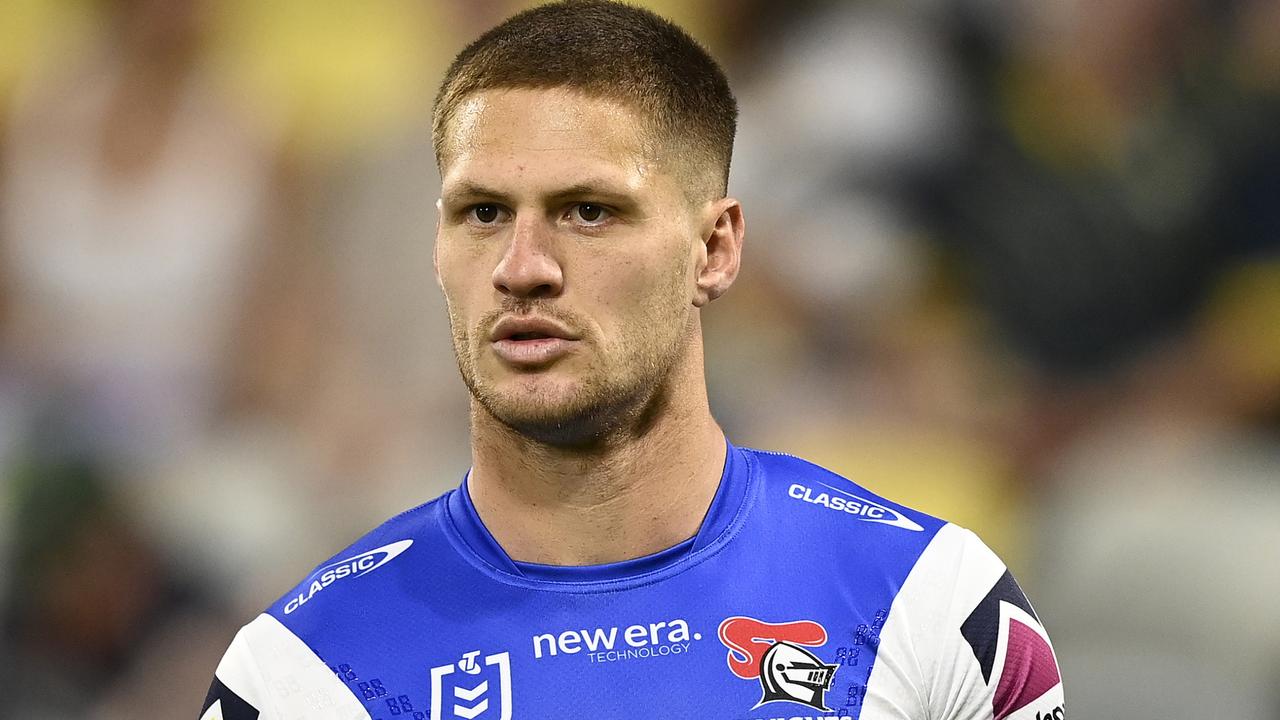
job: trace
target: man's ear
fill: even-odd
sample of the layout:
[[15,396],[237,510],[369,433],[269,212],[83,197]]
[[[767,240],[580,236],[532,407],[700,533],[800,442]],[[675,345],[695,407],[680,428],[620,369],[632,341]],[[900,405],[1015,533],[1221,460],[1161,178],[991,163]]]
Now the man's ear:
[[745,229],[745,222],[740,202],[732,198],[723,198],[714,202],[708,207],[701,229],[701,234],[694,301],[695,307],[703,307],[724,293],[736,278],[739,270]]

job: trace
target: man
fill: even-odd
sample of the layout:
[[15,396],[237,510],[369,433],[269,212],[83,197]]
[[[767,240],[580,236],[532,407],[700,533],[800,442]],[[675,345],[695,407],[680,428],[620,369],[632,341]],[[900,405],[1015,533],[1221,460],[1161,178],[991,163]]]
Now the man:
[[744,228],[742,209],[725,193],[737,108],[721,70],[687,34],[646,11],[595,0],[550,4],[515,16],[465,49],[450,67],[437,100],[434,136],[442,183],[435,257],[461,373],[472,394],[473,466],[460,488],[391,520],[321,566],[238,635],[219,667],[202,716],[209,718],[733,718],[1062,718],[1062,689],[1052,649],[1035,613],[1001,562],[969,532],[877,497],[839,476],[792,457],[729,445],[710,412],[704,383],[700,311],[729,288],[738,271]]

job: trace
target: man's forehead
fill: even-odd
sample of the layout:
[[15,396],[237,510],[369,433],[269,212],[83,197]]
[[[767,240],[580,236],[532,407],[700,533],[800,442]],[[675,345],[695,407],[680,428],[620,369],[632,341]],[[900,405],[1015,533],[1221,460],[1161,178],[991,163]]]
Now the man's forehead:
[[[618,99],[588,93],[569,87],[530,88],[524,87],[486,89],[471,93],[458,102],[454,111],[450,131],[454,133],[467,132],[486,123],[508,124],[513,120],[535,120],[547,124],[549,129],[565,131],[599,120],[605,120],[612,124],[624,124],[639,131],[644,124],[639,114],[628,104]],[[514,118],[507,113],[515,109]]]
[[467,185],[492,185],[536,178],[559,185],[578,184],[636,186],[655,171],[656,162],[648,136],[635,113],[621,103],[558,88],[490,90],[474,94],[460,103],[448,130],[441,165],[446,192]]

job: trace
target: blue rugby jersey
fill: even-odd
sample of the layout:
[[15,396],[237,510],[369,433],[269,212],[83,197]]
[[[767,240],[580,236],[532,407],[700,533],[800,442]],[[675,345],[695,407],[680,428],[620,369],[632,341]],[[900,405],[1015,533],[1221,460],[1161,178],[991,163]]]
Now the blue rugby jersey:
[[465,485],[388,521],[324,564],[238,634],[217,669],[201,720],[495,720],[564,718],[742,720],[858,719],[931,720],[1059,720],[1065,715],[1061,679],[1049,639],[1031,606],[1001,561],[969,531],[878,497],[848,480],[798,458],[729,446],[722,481],[698,535],[656,555],[604,566],[560,567],[513,562],[483,527]]

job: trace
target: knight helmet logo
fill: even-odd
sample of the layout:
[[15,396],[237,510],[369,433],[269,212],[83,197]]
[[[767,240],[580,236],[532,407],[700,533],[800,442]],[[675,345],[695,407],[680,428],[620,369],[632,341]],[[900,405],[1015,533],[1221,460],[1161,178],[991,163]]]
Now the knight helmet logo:
[[827,632],[821,624],[808,620],[779,623],[770,623],[743,616],[726,618],[719,626],[718,635],[728,651],[726,660],[732,673],[743,680],[760,679],[763,695],[757,706],[776,701],[796,702],[824,711],[829,711],[824,702],[825,694],[830,688],[838,665],[824,663],[816,656],[801,646],[820,646],[827,642]]
[[779,641],[764,654],[760,670],[760,679],[764,693],[760,704],[780,700],[802,703],[824,711],[831,710],[824,704],[824,695],[830,688],[837,666],[825,663],[804,648],[785,641]]

